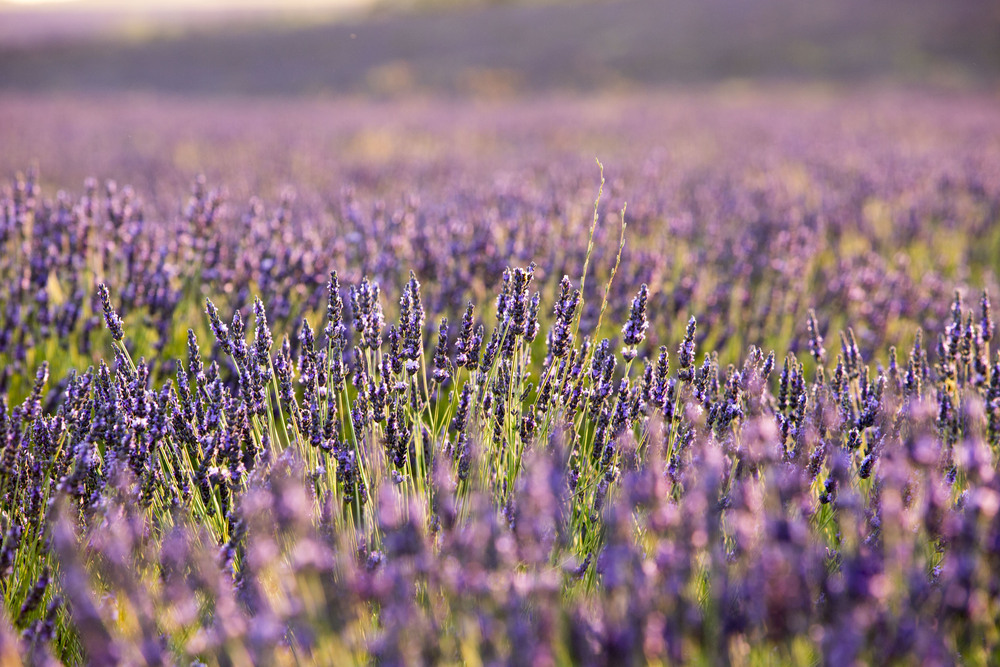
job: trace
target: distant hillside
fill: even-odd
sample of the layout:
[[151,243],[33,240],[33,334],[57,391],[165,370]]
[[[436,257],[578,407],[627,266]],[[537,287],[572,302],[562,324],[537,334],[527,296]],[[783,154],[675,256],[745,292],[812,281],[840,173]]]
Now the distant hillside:
[[197,30],[139,40],[101,41],[0,47],[0,90],[77,91],[143,90],[188,94],[400,93],[416,90],[493,93],[547,89],[589,89],[610,85],[657,85],[738,78],[927,81],[990,84],[1000,79],[1000,3],[992,0],[842,0],[838,2],[803,2],[799,0],[625,0],[531,5],[516,2],[388,15],[359,21],[312,25],[241,23],[237,29],[212,24]]

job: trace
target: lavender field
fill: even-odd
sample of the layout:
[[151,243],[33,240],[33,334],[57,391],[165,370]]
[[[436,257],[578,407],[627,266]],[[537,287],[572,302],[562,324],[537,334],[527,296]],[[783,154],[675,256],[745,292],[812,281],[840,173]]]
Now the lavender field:
[[733,84],[607,95],[550,94],[524,98],[190,98],[151,95],[5,92],[0,99],[0,463],[0,664],[527,664],[996,664],[1000,659],[1000,354],[990,301],[1000,297],[1000,110],[995,93],[904,88]]

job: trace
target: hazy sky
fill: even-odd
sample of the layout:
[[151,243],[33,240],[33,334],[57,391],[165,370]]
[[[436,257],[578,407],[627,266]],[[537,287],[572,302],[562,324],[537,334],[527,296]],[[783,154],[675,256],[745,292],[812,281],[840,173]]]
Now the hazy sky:
[[177,8],[214,10],[223,9],[259,9],[312,8],[318,9],[325,8],[344,9],[374,4],[374,0],[0,0],[0,6],[35,7],[55,7],[62,6],[83,9],[91,8],[98,9],[118,8],[133,10],[158,9],[173,9]]
[[0,46],[26,46],[43,42],[60,41],[127,35],[131,38],[142,38],[163,30],[169,31],[194,21],[203,27],[207,21],[224,23],[234,16],[254,14],[258,12],[303,20],[327,20],[364,12],[377,4],[384,5],[386,0],[0,0]]

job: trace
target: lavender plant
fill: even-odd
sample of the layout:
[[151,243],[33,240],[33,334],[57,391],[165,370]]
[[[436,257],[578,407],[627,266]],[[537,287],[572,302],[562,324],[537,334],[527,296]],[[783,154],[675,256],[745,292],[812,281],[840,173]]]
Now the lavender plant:
[[[990,299],[996,281],[967,238],[996,221],[997,188],[986,170],[940,168],[957,179],[936,183],[889,182],[877,164],[817,201],[788,184],[752,187],[739,167],[727,162],[718,180],[693,168],[664,186],[694,217],[674,217],[666,203],[638,203],[611,225],[603,188],[575,243],[555,233],[560,208],[576,191],[572,174],[552,173],[548,195],[529,188],[529,179],[489,192],[448,190],[447,177],[428,181],[428,197],[450,191],[451,212],[412,200],[363,208],[357,193],[343,192],[336,224],[309,233],[289,192],[272,212],[255,199],[233,235],[223,193],[198,180],[177,221],[150,225],[135,189],[89,182],[82,197],[44,201],[37,173],[15,179],[3,201],[0,276],[9,296],[2,305],[0,420],[0,662],[85,664],[433,663],[616,664],[711,662],[992,664],[1000,659],[1000,477],[1000,371]],[[941,238],[916,222],[906,261],[879,253],[899,240],[885,222],[921,212],[954,220],[967,244],[956,269],[920,252]],[[837,181],[834,158],[809,155],[806,178]],[[352,230],[367,248],[352,255],[329,230]],[[891,216],[878,202],[906,200],[921,202]],[[488,217],[485,231],[459,219],[469,213]],[[666,177],[665,163],[652,163],[649,178]]]

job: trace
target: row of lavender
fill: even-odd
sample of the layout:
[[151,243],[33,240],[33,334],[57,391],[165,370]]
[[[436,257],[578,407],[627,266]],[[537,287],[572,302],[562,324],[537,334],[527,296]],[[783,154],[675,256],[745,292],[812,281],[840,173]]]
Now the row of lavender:
[[115,362],[66,377],[49,407],[44,363],[27,398],[2,410],[4,539],[0,554],[9,623],[4,648],[13,659],[115,662],[423,662],[460,661],[558,663],[709,659],[921,661],[987,663],[998,654],[1000,479],[995,475],[1000,436],[1000,359],[991,366],[992,314],[986,293],[969,309],[957,295],[932,355],[918,337],[910,353],[873,372],[849,331],[833,364],[814,316],[807,321],[811,372],[793,354],[778,358],[752,347],[742,365],[721,368],[714,351],[701,352],[693,317],[674,355],[666,348],[646,354],[650,290],[640,287],[620,328],[621,346],[581,334],[582,292],[566,277],[543,310],[532,267],[505,270],[489,329],[471,303],[458,326],[428,321],[420,283],[411,275],[388,325],[379,286],[366,279],[344,291],[336,273],[330,274],[322,329],[302,320],[294,352],[288,337],[275,344],[263,302],[254,302],[252,323],[236,311],[230,321],[208,300],[206,317],[226,364],[207,360],[193,331],[173,381],[153,382],[146,361],[133,362],[111,293],[102,283],[98,292]]
[[992,314],[986,294],[970,309],[956,296],[932,357],[918,340],[904,360],[891,349],[888,368],[871,372],[851,331],[841,338],[840,353],[831,365],[816,318],[807,320],[811,372],[791,354],[780,363],[753,347],[742,365],[721,369],[715,352],[699,353],[693,317],[676,351],[645,352],[650,302],[645,284],[631,300],[618,345],[580,334],[582,292],[566,277],[543,313],[531,266],[505,271],[489,330],[470,303],[459,327],[428,322],[420,283],[412,275],[402,290],[398,319],[387,325],[379,286],[365,279],[346,291],[331,273],[321,334],[303,319],[294,352],[287,337],[275,345],[263,301],[254,303],[252,326],[237,310],[228,325],[210,300],[206,318],[227,364],[205,360],[193,331],[173,382],[152,383],[146,361],[132,362],[125,329],[106,286],[97,290],[116,363],[67,377],[51,409],[43,405],[48,377],[44,363],[26,400],[3,410],[4,540],[0,553],[8,613],[22,637],[6,646],[31,660],[144,661],[426,661],[575,662],[709,659],[854,660],[989,661],[997,649],[1000,481],[995,474],[1000,435],[1000,361],[991,366]]
[[[988,293],[994,293],[1000,190],[995,112],[918,100],[902,109],[834,104],[798,115],[762,105],[724,109],[664,110],[677,150],[621,149],[613,177],[592,209],[596,168],[528,148],[548,141],[564,108],[504,109],[493,130],[520,138],[513,167],[475,131],[470,147],[451,141],[443,161],[394,158],[377,170],[370,154],[346,172],[319,153],[354,159],[300,129],[335,121],[300,113],[246,121],[231,107],[222,116],[160,117],[167,140],[190,131],[170,123],[208,123],[206,145],[221,157],[240,152],[221,127],[243,136],[259,125],[272,154],[288,142],[311,167],[300,178],[298,195],[241,204],[200,178],[176,215],[176,193],[154,190],[175,172],[102,148],[129,129],[128,110],[86,121],[95,133],[23,133],[39,145],[59,140],[58,184],[74,159],[138,179],[141,189],[88,180],[81,195],[47,195],[37,172],[17,177],[3,195],[0,223],[0,395],[0,571],[5,613],[0,625],[0,662],[279,664],[419,663],[902,662],[989,664],[999,658],[1000,377]],[[665,131],[645,108],[628,109],[606,131],[620,145],[635,146],[639,126]],[[221,182],[268,181],[257,157],[214,172]],[[456,118],[432,108],[433,135]],[[184,154],[180,143],[160,146],[156,157]],[[560,130],[596,122],[575,117]]]
[[[595,325],[603,286],[618,251],[618,213],[628,198],[629,243],[609,307],[614,320],[622,320],[635,286],[646,282],[658,320],[650,333],[651,347],[678,340],[689,312],[695,312],[725,361],[736,361],[751,344],[780,350],[796,346],[809,307],[831,331],[854,327],[861,351],[884,362],[889,344],[910,344],[917,327],[937,332],[955,287],[999,289],[993,259],[1000,244],[995,224],[1000,206],[1000,122],[988,100],[945,102],[921,96],[862,95],[798,100],[785,93],[733,101],[723,95],[628,100],[614,104],[553,102],[466,108],[459,104],[411,108],[308,104],[282,106],[78,100],[72,105],[34,99],[0,104],[1,167],[9,174],[35,158],[42,159],[42,174],[27,174],[4,189],[0,278],[7,295],[0,313],[0,356],[18,397],[31,388],[24,380],[44,357],[56,365],[55,349],[69,349],[68,363],[52,368],[57,375],[96,362],[97,281],[112,285],[138,350],[156,359],[155,376],[172,376],[171,360],[183,354],[187,329],[208,333],[198,314],[206,296],[228,311],[263,298],[273,322],[288,330],[321,311],[327,270],[336,266],[351,284],[366,276],[382,285],[402,285],[411,270],[421,277],[429,310],[458,320],[468,300],[488,299],[506,266],[537,262],[536,280],[553,292],[563,274],[577,275],[583,263],[595,180],[594,153],[612,166],[597,229],[583,325]],[[187,161],[210,173],[183,197]],[[80,193],[83,176],[97,171],[137,187],[89,180]]]

